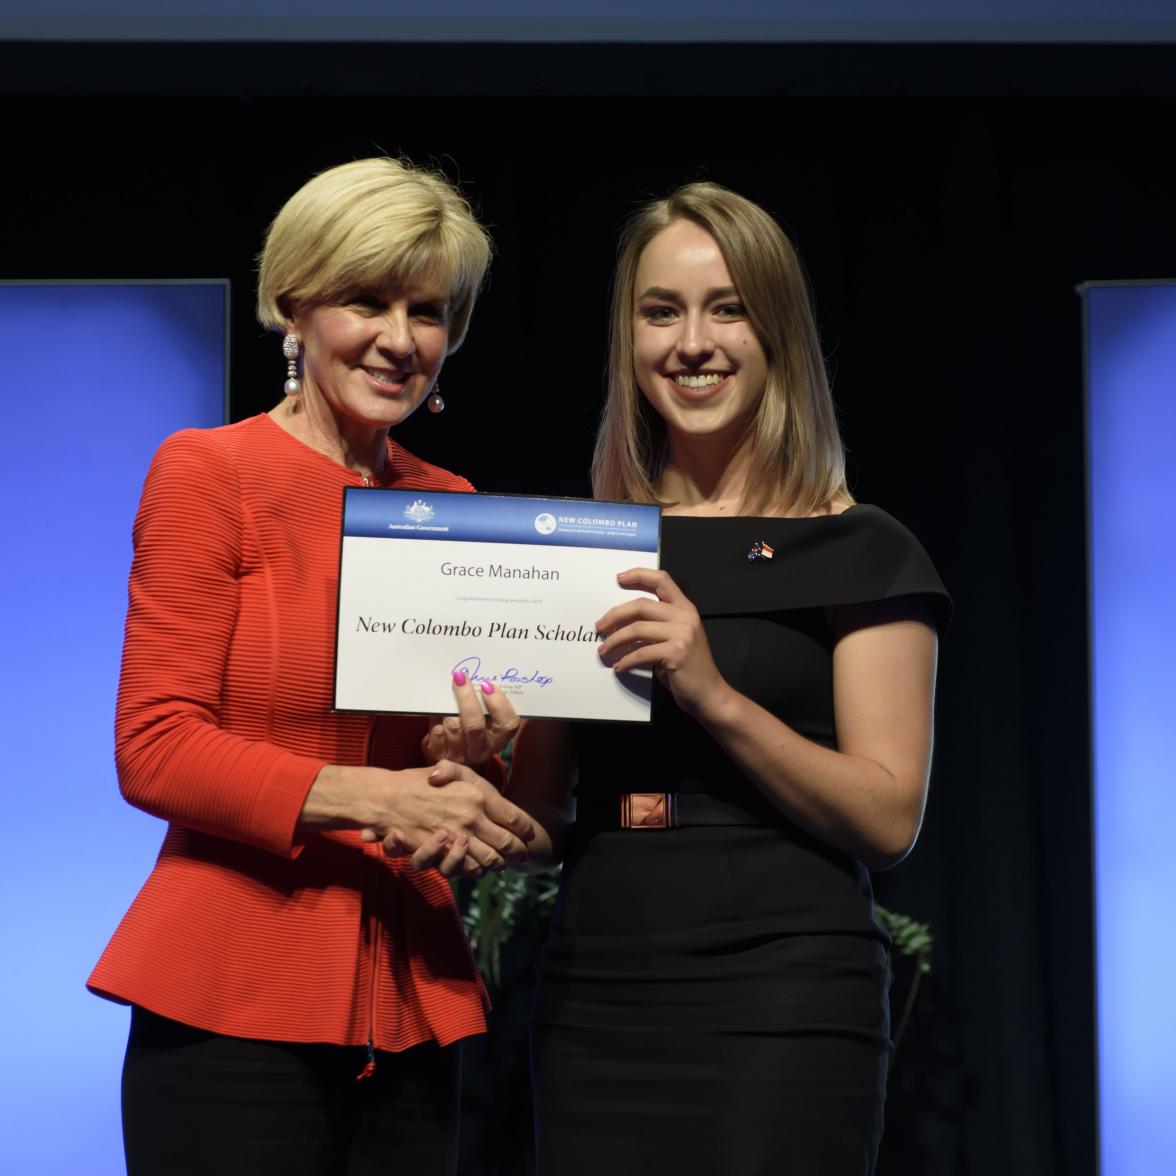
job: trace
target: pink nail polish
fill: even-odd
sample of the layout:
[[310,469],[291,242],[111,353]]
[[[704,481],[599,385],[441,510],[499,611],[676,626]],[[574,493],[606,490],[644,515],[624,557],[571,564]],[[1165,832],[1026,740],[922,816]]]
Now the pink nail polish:
[[465,672],[460,670],[455,670],[452,675],[454,685],[459,686],[463,686],[467,684],[468,678]]
[[484,695],[491,695],[494,691],[494,686],[489,680],[484,680],[480,683],[480,687]]

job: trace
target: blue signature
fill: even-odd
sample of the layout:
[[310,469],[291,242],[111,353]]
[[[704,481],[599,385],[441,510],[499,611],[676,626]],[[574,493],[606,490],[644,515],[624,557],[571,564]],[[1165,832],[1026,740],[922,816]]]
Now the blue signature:
[[454,672],[460,671],[465,673],[471,682],[486,681],[520,685],[533,684],[544,688],[554,680],[552,676],[542,674],[536,670],[527,675],[512,667],[497,673],[482,673],[481,668],[481,659],[475,655],[464,658],[455,665]]

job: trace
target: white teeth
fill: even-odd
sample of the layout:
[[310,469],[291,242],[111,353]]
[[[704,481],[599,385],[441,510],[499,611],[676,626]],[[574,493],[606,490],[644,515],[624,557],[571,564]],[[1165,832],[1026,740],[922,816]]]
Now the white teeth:
[[724,375],[711,373],[698,375],[680,374],[674,377],[676,383],[680,386],[688,388],[702,388],[712,386],[722,382]]
[[384,369],[379,369],[365,366],[364,371],[377,381],[383,384],[391,385],[404,379],[399,373],[394,373]]

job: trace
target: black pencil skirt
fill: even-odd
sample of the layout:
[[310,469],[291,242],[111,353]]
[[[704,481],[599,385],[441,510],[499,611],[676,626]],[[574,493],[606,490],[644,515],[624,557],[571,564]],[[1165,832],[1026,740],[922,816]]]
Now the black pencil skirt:
[[[882,1129],[889,1041],[887,944],[882,934],[796,933],[793,909],[780,916],[780,892],[772,887],[776,851],[770,831],[682,829],[656,841],[605,833],[575,853],[540,969],[532,1036],[538,1176],[626,1176],[661,1171],[690,1176],[867,1176],[873,1172]],[[809,898],[795,893],[785,897],[793,907]]]

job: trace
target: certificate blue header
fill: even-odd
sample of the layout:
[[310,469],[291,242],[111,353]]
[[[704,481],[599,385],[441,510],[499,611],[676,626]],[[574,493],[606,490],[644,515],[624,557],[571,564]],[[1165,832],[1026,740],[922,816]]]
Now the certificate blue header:
[[348,487],[344,491],[343,536],[348,537],[439,539],[559,547],[580,547],[626,549],[641,552],[659,551],[660,507],[648,505],[562,498],[539,498],[435,491]]

